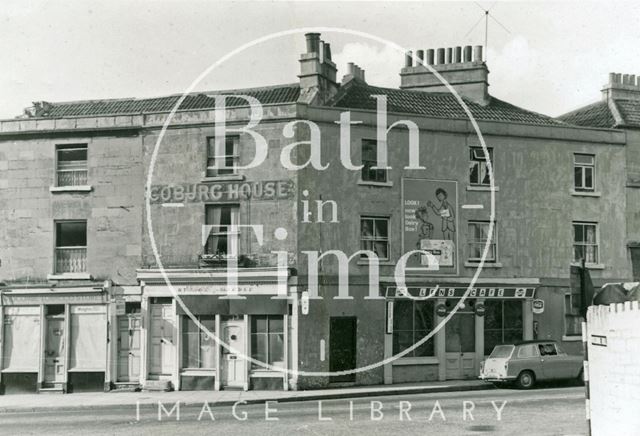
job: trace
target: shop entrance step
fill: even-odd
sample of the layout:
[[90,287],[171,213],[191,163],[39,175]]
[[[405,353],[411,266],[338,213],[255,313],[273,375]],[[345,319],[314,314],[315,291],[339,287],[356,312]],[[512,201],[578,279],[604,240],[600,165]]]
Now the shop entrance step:
[[174,390],[172,386],[171,381],[167,380],[147,380],[143,386],[143,390],[148,391],[169,391]]

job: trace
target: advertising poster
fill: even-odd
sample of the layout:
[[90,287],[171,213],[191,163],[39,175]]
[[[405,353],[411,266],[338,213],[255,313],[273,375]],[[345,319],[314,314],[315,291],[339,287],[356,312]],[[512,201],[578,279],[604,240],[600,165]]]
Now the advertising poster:
[[413,250],[422,250],[429,255],[417,253],[411,256],[407,263],[407,270],[418,270],[435,274],[457,274],[457,252],[458,212],[457,181],[404,178],[402,187],[403,245],[403,253]]

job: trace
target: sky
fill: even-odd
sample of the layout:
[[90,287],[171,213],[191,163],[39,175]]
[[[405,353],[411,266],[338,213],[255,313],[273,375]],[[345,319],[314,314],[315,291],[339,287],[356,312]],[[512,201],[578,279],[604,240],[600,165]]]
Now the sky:
[[[69,101],[91,99],[162,96],[184,92],[203,71],[231,51],[258,38],[281,31],[307,27],[344,28],[372,34],[409,49],[421,49],[484,44],[484,8],[490,8],[487,62],[491,95],[517,105],[553,117],[597,100],[610,72],[640,74],[640,2],[611,1],[463,2],[311,2],[143,1],[55,1],[4,0],[0,13],[0,51],[4,54],[0,70],[0,118],[14,118],[35,101]],[[231,58],[201,80],[193,89],[201,91],[272,85],[297,82],[299,56],[304,50],[304,37],[302,32],[260,43]],[[404,55],[385,44],[366,38],[334,32],[323,32],[322,39],[330,43],[340,78],[345,72],[347,62],[355,62],[366,71],[366,80],[373,85],[397,87]]]

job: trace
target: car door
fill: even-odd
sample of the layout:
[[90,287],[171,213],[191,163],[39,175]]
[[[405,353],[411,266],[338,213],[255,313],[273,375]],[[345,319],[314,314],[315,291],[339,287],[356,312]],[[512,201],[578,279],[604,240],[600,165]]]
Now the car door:
[[523,344],[519,345],[509,365],[509,376],[517,376],[521,371],[528,370],[533,371],[537,380],[544,378],[542,366],[542,360],[540,356],[537,344],[533,343],[534,344]]
[[538,345],[541,357],[543,371],[545,379],[561,379],[570,377],[571,362],[567,359],[565,355],[559,355],[555,343],[543,343]]

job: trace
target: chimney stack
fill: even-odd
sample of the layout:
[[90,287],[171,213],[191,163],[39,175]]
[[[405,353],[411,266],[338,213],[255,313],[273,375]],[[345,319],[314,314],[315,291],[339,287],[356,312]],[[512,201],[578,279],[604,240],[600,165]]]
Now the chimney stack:
[[330,44],[320,40],[320,33],[308,33],[305,35],[306,41],[306,53],[303,53],[300,58],[300,73],[299,75],[301,91],[300,101],[309,104],[322,104],[329,100],[337,91],[339,86],[336,80],[337,70],[336,65],[332,62]]
[[603,87],[602,92],[603,99],[606,101],[610,101],[618,99],[625,100],[640,100],[640,75],[613,73],[609,73],[609,82]]
[[[488,89],[488,69],[483,59],[483,46],[468,46],[462,47],[457,47],[430,49],[426,49],[426,64],[432,66],[462,97],[482,105],[488,104],[490,100]],[[418,91],[449,93],[448,88],[427,68],[419,63],[409,65],[405,65],[401,72],[401,89],[420,90]],[[417,51],[417,57],[421,60],[420,53],[424,53],[422,49]],[[434,53],[436,54],[436,58],[434,63]]]
[[347,75],[343,76],[342,83],[343,85],[352,80],[359,80],[365,83],[365,71],[353,62],[349,62],[347,68]]

